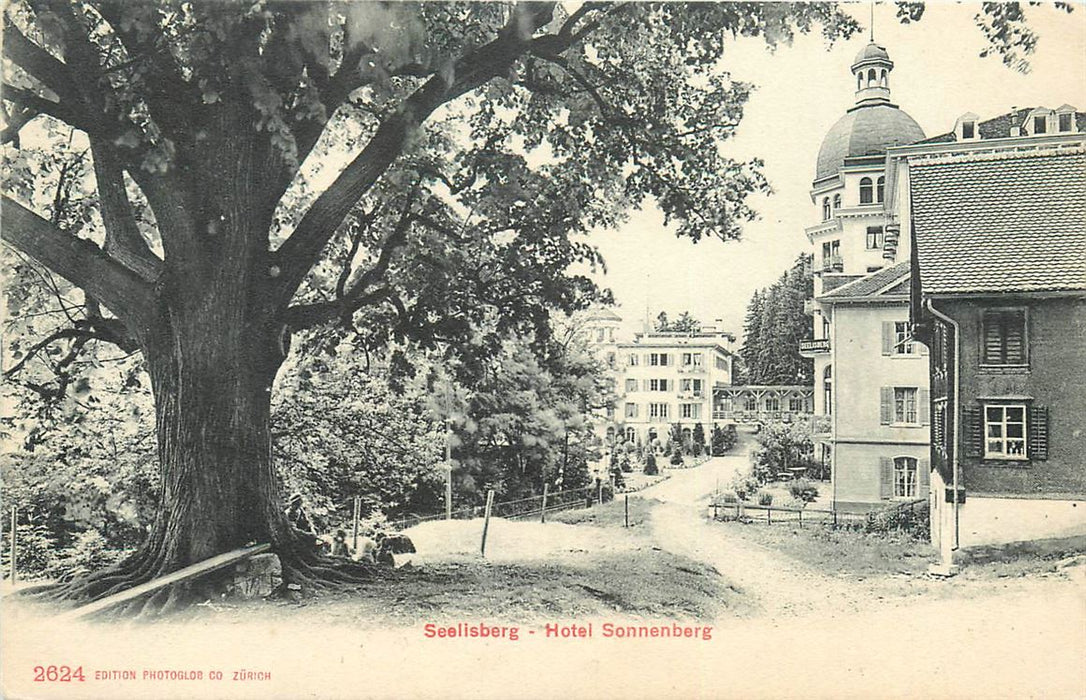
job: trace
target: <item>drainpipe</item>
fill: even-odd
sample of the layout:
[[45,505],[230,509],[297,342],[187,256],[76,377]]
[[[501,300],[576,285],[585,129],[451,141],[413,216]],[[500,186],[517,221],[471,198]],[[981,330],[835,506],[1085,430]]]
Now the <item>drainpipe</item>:
[[960,374],[959,370],[960,360],[960,327],[956,321],[935,309],[930,298],[924,301],[924,305],[933,316],[954,328],[953,364],[954,380],[953,400],[954,408],[954,434],[952,456],[953,484],[954,494],[954,544],[950,551],[957,551],[960,545],[959,520],[959,498],[960,444],[961,440],[960,419]]

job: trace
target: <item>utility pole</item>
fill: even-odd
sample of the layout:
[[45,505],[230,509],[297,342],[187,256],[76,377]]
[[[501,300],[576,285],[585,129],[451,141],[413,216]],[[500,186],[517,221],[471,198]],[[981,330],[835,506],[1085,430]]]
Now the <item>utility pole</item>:
[[446,469],[445,492],[445,516],[446,520],[452,520],[452,472],[451,449],[451,381],[446,377],[445,414],[446,414],[445,423],[445,465]]

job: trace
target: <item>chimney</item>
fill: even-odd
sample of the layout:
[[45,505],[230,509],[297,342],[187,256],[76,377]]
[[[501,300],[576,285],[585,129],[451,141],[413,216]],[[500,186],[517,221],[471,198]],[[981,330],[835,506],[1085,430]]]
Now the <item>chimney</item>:
[[1017,113],[1018,109],[1016,106],[1012,106],[1011,110],[1010,131],[1010,136],[1021,136],[1021,128],[1017,122]]

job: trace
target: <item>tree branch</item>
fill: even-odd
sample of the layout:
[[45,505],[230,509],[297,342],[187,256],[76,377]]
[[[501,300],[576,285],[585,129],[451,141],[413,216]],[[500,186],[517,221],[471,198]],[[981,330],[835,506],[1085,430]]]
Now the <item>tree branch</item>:
[[79,92],[67,66],[43,48],[30,40],[8,19],[3,30],[3,52],[6,57],[59,96],[62,101],[79,102]]
[[352,208],[403,151],[410,135],[437,107],[485,83],[495,76],[506,74],[513,64],[531,46],[531,37],[535,30],[549,22],[553,11],[553,3],[516,5],[508,24],[494,40],[470,52],[456,62],[450,75],[443,74],[431,77],[392,114],[383,121],[367,145],[312,205],[291,235],[273,255],[282,272],[274,300],[277,306],[284,308],[319,257],[325,246]]
[[106,231],[105,250],[110,256],[136,273],[147,282],[154,282],[161,272],[163,263],[150,249],[140,232],[128,198],[122,167],[109,145],[97,138],[90,137],[93,164],[101,207],[101,212]]
[[28,255],[83,289],[107,307],[135,333],[139,334],[148,326],[153,317],[153,287],[132,271],[112,259],[92,242],[66,234],[10,197],[3,196],[1,200],[3,225],[0,229],[0,238],[10,246]]
[[55,102],[30,90],[11,86],[4,86],[3,97],[25,109],[29,109],[35,112],[49,115],[89,134],[98,132],[99,126],[95,121],[87,117],[80,111],[63,102]]

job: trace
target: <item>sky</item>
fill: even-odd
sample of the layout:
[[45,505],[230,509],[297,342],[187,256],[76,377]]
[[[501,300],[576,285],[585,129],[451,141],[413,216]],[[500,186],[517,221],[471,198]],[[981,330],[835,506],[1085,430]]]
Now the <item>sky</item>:
[[[859,3],[845,7],[865,28],[863,33],[829,47],[819,33],[798,36],[792,45],[769,50],[761,39],[735,40],[723,63],[734,79],[756,84],[736,136],[730,139],[725,152],[734,159],[761,157],[774,194],[749,199],[762,218],[744,225],[743,241],[724,243],[712,238],[696,243],[675,237],[655,207],[635,212],[619,230],[593,232],[589,239],[603,254],[608,272],[595,275],[598,283],[613,290],[626,333],[642,330],[647,308],[652,319],[661,309],[673,317],[686,309],[705,324],[722,318],[724,328],[740,334],[748,301],[755,290],[772,284],[799,254],[808,250],[804,229],[821,219],[809,196],[817,153],[826,132],[854,103],[854,81],[849,68],[855,56],[869,41],[871,3]],[[921,23],[900,25],[892,2],[875,5],[874,39],[887,49],[895,65],[890,77],[891,99],[916,120],[929,137],[951,131],[958,116],[972,111],[985,120],[1019,107],[1072,105],[1086,112],[1086,5],[1078,4],[1070,15],[1049,7],[1028,7],[1026,15],[1039,38],[1028,75],[1007,68],[997,56],[978,57],[987,42],[973,19],[980,5],[930,2]]]

